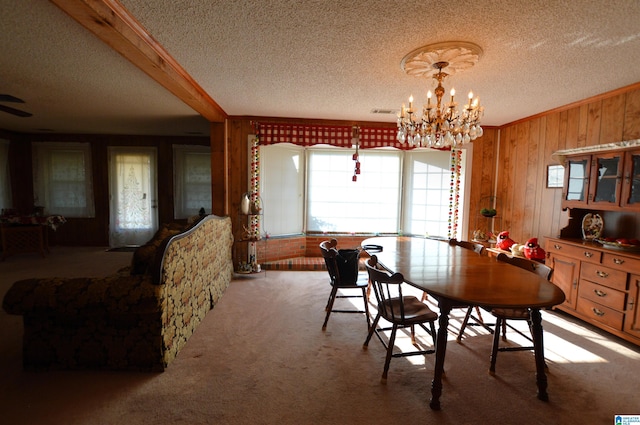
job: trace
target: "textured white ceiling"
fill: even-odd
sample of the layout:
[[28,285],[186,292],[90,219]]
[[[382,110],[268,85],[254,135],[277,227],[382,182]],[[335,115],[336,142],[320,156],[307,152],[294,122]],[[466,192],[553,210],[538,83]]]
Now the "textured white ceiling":
[[[428,44],[454,40],[474,42],[484,50],[478,65],[446,80],[445,88],[455,87],[460,95],[473,88],[485,107],[484,125],[501,125],[640,81],[640,0],[588,0],[554,1],[528,0],[429,1],[355,0],[347,2],[323,0],[190,0],[120,0],[121,2],[229,115],[333,119],[395,122],[395,115],[371,114],[372,109],[397,110],[411,93],[419,104],[425,101],[427,89],[435,87],[431,81],[406,75],[400,68],[401,59],[412,50]],[[0,128],[18,131],[36,131],[45,127],[58,132],[118,133],[125,134],[185,134],[189,132],[209,133],[207,123],[196,113],[50,3],[40,0],[0,0],[0,91],[26,99],[26,105],[15,105],[35,114],[30,118],[19,118],[0,112]]]

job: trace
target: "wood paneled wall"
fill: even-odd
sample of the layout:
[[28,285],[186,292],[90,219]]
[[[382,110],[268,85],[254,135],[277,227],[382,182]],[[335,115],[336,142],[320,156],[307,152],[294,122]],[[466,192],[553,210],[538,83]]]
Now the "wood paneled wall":
[[[546,188],[547,165],[558,164],[551,154],[558,150],[590,146],[640,138],[640,83],[619,90],[504,126],[500,130],[499,142],[496,147],[498,156],[496,196],[501,200],[504,231],[509,229],[511,238],[522,244],[529,238],[536,236],[543,245],[545,237],[559,235],[561,229],[567,225],[568,213],[561,210],[562,190]],[[473,171],[478,170],[474,155]]]

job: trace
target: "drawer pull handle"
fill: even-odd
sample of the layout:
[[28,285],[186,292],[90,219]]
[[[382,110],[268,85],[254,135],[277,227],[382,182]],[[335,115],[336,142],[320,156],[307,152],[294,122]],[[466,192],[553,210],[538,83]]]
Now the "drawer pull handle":
[[624,259],[614,258],[613,261],[615,264],[620,265],[624,263],[625,261]]
[[590,258],[594,255],[593,254],[592,252],[585,251],[584,254],[585,257]]
[[596,273],[599,277],[603,278],[607,278],[609,275],[608,273],[600,271],[596,271]]
[[593,313],[596,315],[601,317],[605,315],[605,312],[596,308],[592,308]]
[[560,245],[556,244],[553,245],[555,249],[560,250],[562,247]]
[[594,293],[599,297],[604,297],[608,294],[605,292],[597,289],[593,289]]

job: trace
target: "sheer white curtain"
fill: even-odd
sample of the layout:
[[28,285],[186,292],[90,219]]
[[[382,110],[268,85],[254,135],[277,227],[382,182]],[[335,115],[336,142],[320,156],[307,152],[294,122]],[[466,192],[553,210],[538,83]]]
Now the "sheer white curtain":
[[0,209],[12,208],[10,177],[8,159],[9,141],[0,139]]
[[95,212],[91,166],[91,152],[89,143],[69,143],[33,142],[34,205],[43,206],[46,214],[62,215],[66,217],[95,217]]
[[142,245],[150,239],[157,229],[157,216],[155,170],[156,164],[155,149],[151,148],[144,149],[116,148],[109,148],[110,164],[109,182],[110,190],[110,217],[109,242],[111,247],[119,247],[133,245]]
[[198,215],[200,209],[203,208],[207,214],[212,212],[211,162],[210,147],[205,146],[183,145],[174,145],[174,217],[177,219],[187,218],[191,216]]

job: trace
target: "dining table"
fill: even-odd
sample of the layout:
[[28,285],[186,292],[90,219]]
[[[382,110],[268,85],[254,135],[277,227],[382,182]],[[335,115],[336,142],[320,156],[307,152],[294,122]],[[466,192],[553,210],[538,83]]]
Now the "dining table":
[[478,306],[490,310],[494,308],[529,308],[534,349],[536,370],[537,397],[541,400],[548,401],[545,367],[541,309],[547,309],[564,302],[565,296],[562,290],[550,282],[529,271],[447,242],[448,240],[405,236],[382,236],[365,239],[362,243],[363,248],[369,255],[376,255],[379,263],[391,273],[401,273],[406,283],[427,293],[437,301],[439,310],[434,372],[431,390],[430,408],[434,410],[441,409],[442,380],[448,336],[449,314],[454,306]]

